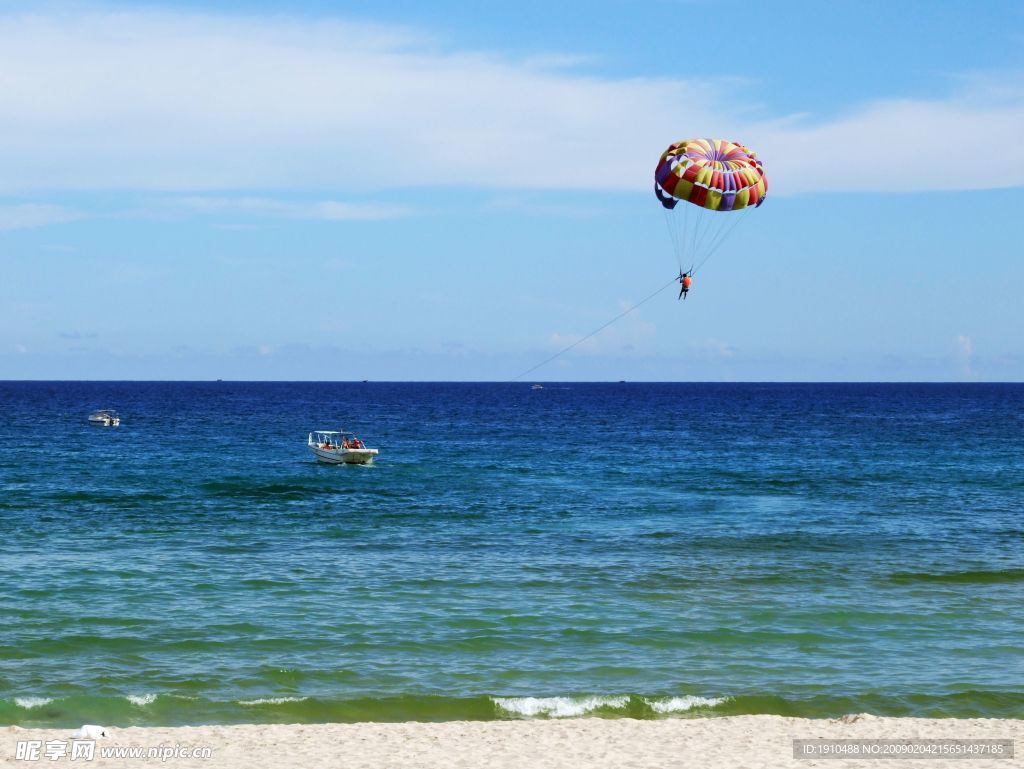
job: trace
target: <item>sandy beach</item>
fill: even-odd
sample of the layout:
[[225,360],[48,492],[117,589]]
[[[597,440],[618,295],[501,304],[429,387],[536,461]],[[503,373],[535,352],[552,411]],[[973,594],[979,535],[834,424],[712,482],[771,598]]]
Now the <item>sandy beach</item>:
[[[886,767],[893,760],[794,759],[793,739],[950,739],[1013,740],[1018,747],[1024,737],[1024,720],[882,718],[865,715],[830,720],[789,718],[767,715],[696,719],[635,720],[631,719],[580,719],[484,722],[245,725],[162,728],[151,727],[111,728],[107,739],[98,739],[93,760],[75,759],[66,754],[52,761],[45,755],[47,741],[69,742],[75,730],[2,728],[0,764],[7,766],[79,764],[96,767],[129,767],[146,765],[225,767],[524,767],[760,767],[859,766]],[[101,756],[109,748],[177,748],[180,755],[148,758]],[[1022,766],[1020,754],[1011,759],[972,759],[969,766]],[[39,758],[17,758],[17,742],[41,741]],[[961,765],[963,760],[946,756],[910,764],[934,767]],[[181,752],[198,748],[212,751],[211,757],[181,757]]]

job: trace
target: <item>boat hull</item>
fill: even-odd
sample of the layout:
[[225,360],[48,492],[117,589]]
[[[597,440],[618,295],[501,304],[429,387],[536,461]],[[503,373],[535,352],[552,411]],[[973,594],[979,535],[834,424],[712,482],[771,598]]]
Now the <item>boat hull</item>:
[[325,449],[315,446],[309,446],[318,461],[331,464],[367,464],[372,463],[373,459],[378,453],[378,449]]

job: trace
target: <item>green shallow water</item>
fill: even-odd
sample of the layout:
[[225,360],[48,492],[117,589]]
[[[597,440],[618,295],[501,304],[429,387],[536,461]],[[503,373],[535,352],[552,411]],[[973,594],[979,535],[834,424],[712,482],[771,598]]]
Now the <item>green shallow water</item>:
[[421,695],[335,700],[313,697],[284,696],[235,701],[216,701],[177,695],[155,695],[122,697],[72,696],[51,700],[22,698],[0,702],[0,720],[28,727],[72,727],[91,721],[120,725],[183,725],[203,723],[267,723],[390,722],[413,721],[543,719],[589,716],[610,718],[623,717],[645,719],[766,714],[811,718],[832,717],[838,714],[868,712],[897,716],[1024,718],[1024,694],[966,691],[957,694],[892,696],[881,692],[849,696],[815,695],[800,700],[768,695],[744,695],[711,699],[697,695],[580,694],[573,696],[533,697],[453,697]]
[[[762,713],[823,717],[863,711],[884,715],[1024,717],[1024,387],[1008,385],[600,385],[386,384],[0,383],[0,405],[13,417],[0,427],[0,724],[45,725],[545,718],[571,716],[663,718]],[[336,427],[342,418],[383,452],[375,467],[324,467],[311,462],[303,443],[309,429]],[[110,404],[125,416],[117,431],[88,427],[83,415]],[[629,456],[615,453],[628,425]]]

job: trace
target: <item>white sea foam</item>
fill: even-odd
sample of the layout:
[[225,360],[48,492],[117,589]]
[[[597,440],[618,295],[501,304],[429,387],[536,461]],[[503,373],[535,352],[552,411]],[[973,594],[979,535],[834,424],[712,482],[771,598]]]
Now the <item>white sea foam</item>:
[[251,700],[243,700],[239,701],[240,705],[248,706],[268,704],[279,704],[291,702],[298,702],[305,701],[309,697],[291,697],[287,696],[283,697],[263,698]]
[[671,713],[684,712],[697,707],[713,707],[726,702],[728,698],[709,698],[697,696],[687,695],[685,696],[662,699],[645,699],[646,703],[657,713]]
[[138,706],[144,706],[150,704],[156,700],[157,696],[158,695],[150,693],[151,694],[137,695],[129,695],[125,698],[131,703]]
[[53,701],[52,698],[38,697],[17,697],[13,700],[17,706],[28,709],[39,707],[48,704]]
[[495,704],[506,712],[528,717],[545,716],[555,718],[576,717],[603,707],[618,708],[625,707],[629,700],[629,696],[612,696],[610,697],[582,697],[578,698],[562,697],[540,697],[492,698]]

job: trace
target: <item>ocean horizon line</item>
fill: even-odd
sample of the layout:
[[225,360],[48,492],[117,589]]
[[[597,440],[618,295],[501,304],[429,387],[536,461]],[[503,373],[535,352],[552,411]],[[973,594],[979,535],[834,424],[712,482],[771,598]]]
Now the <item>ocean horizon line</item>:
[[597,384],[706,385],[825,385],[848,386],[873,385],[954,385],[961,386],[1024,385],[1024,380],[786,380],[649,380],[611,379],[566,380],[556,379],[457,379],[453,380],[417,379],[252,379],[217,378],[201,379],[0,379],[0,384],[36,383],[51,384],[68,383],[145,384],[199,384],[222,383],[247,384],[462,384],[501,384],[516,385],[547,384],[574,385]]

